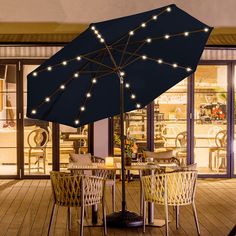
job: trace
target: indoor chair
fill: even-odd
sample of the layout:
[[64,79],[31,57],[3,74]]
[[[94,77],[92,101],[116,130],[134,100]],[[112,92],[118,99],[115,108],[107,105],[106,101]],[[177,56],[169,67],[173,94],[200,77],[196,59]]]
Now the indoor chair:
[[[31,173],[31,169],[37,169],[38,171],[41,169],[43,169],[45,175],[46,171],[46,148],[49,138],[48,132],[45,129],[41,128],[36,128],[36,129],[30,132],[27,138],[27,141],[29,148],[26,148],[24,152],[26,154],[28,154],[28,160],[29,170],[29,174]],[[32,158],[35,158],[34,166],[36,163],[37,167],[32,167]],[[41,159],[43,163],[43,167],[40,167],[40,163]]]

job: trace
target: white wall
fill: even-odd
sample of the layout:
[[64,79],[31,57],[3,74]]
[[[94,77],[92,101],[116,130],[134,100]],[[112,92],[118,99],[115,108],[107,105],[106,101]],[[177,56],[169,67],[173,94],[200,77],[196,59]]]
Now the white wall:
[[95,156],[104,157],[108,156],[108,119],[103,119],[103,120],[95,122],[94,125],[94,154]]
[[236,8],[236,0],[171,0],[95,0],[24,0],[8,1],[0,0],[1,10],[0,22],[47,22],[70,23],[86,23],[100,21],[136,13],[147,10],[174,3],[194,16],[208,24],[216,27],[225,26],[236,26],[236,16],[235,12]]

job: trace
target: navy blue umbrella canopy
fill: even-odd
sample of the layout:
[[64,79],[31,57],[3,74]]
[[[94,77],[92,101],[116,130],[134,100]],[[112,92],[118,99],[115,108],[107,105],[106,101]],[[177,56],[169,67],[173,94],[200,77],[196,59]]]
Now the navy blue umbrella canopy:
[[144,107],[164,92],[194,72],[212,28],[199,21],[174,5],[170,5],[165,7],[134,15],[97,23],[91,24],[88,29],[81,34],[70,43],[28,75],[28,98],[27,117],[56,122],[67,125],[77,127],[108,117],[120,114],[120,79],[124,82],[124,112]]

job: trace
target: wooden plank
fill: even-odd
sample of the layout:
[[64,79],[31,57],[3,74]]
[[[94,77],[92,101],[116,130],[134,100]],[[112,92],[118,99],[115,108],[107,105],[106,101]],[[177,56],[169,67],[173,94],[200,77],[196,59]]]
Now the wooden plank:
[[[52,204],[52,195],[51,191],[50,180],[25,180],[21,181],[7,180],[0,180],[0,226],[1,228],[0,235],[12,236],[39,235],[46,235],[51,214]],[[216,236],[227,235],[235,223],[236,217],[236,201],[236,179],[218,180],[199,180],[198,183],[196,197],[196,205],[200,223],[201,235],[212,235]],[[175,224],[174,213],[172,207],[169,208],[169,216],[171,221],[169,225],[170,235],[196,235],[196,230],[192,212],[191,206],[185,206],[180,208],[180,226],[179,230],[175,230]],[[61,206],[56,213],[55,225],[53,235],[78,235],[79,231],[78,216],[78,209],[72,209],[72,231],[68,233],[66,227],[66,217],[67,209]],[[126,183],[126,189],[128,209],[139,213],[139,181]],[[108,235],[117,236],[124,235],[128,236],[139,235],[143,235],[142,228],[126,229],[108,228]],[[84,236],[103,235],[103,228],[91,227],[93,228],[84,227]],[[145,235],[165,235],[165,228],[155,228],[147,227]],[[116,210],[121,210],[121,182],[118,181],[116,191]],[[111,213],[112,206],[111,201],[111,191],[109,187],[106,192],[106,200],[107,212]],[[155,206],[155,217],[164,218],[164,206]],[[99,217],[102,217],[101,205],[99,207]],[[88,209],[88,215],[91,216],[91,209]]]

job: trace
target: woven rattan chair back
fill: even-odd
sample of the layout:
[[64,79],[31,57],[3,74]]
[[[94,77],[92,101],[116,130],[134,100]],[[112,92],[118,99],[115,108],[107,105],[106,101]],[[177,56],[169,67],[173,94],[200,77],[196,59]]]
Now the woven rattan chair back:
[[95,176],[83,176],[82,187],[82,197],[84,206],[89,206],[97,204],[101,202],[104,195],[105,187],[105,182],[104,178]]
[[52,188],[55,204],[62,206],[66,206],[75,207],[81,206],[81,194],[82,188],[81,190],[82,182],[82,176],[77,175],[73,175],[69,173],[59,172],[53,171],[51,172],[50,173],[51,182],[52,184]]
[[142,182],[144,194],[144,200],[150,202],[154,202],[161,205],[164,205],[165,200],[163,195],[167,194],[167,204],[170,205],[177,206],[184,205],[188,205],[192,203],[194,197],[196,184],[197,175],[197,171],[183,171],[181,172],[177,172],[161,174],[156,175],[152,176],[146,176],[142,177]]
[[81,220],[80,229],[80,236],[84,235],[83,234],[84,214],[84,210],[85,206],[89,206],[97,204],[102,202],[103,208],[104,234],[107,235],[106,222],[105,197],[104,192],[105,194],[105,181],[103,178],[95,176],[77,175],[68,173],[53,171],[49,173],[50,175],[52,186],[54,201],[50,222],[48,230],[48,236],[50,232],[51,225],[53,221],[55,209],[55,205],[61,206],[68,207],[68,211],[67,215],[68,219],[68,228],[70,231],[71,225],[71,216],[70,207],[81,207],[81,215],[80,222]]

